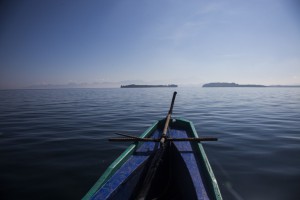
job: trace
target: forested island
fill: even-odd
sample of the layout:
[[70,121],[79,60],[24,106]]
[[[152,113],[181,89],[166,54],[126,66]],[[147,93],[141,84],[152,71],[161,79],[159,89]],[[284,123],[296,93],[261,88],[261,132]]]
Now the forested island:
[[164,85],[140,85],[133,84],[129,85],[121,85],[121,88],[150,88],[165,87],[178,87],[178,86],[174,84]]
[[268,87],[264,85],[248,84],[244,84],[242,85],[234,83],[224,83],[217,82],[213,83],[208,83],[203,85],[202,87]]

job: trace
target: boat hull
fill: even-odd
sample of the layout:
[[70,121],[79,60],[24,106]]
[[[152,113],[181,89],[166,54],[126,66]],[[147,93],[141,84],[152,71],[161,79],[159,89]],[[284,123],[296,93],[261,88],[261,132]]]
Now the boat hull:
[[[165,199],[215,199],[220,200],[222,199],[217,182],[214,175],[201,143],[183,141],[185,142],[171,142],[167,151],[162,159],[163,161],[157,171],[150,190],[150,199],[159,196]],[[83,199],[135,199],[142,186],[142,182],[145,177],[154,154],[160,148],[159,143],[151,142],[136,142],[128,147],[108,168],[96,183],[90,190]],[[182,119],[174,119],[170,122],[168,136],[173,138],[198,137],[198,135],[192,123],[192,122]],[[153,125],[141,135],[141,138],[160,138],[165,120],[161,120],[153,124]]]

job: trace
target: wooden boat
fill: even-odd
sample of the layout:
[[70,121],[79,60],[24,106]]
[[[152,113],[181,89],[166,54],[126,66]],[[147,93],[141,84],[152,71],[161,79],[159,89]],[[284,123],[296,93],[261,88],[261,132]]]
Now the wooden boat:
[[123,138],[113,138],[112,141],[130,141],[134,142],[112,163],[96,183],[84,197],[83,199],[154,199],[208,199],[223,200],[218,185],[202,145],[200,141],[207,141],[216,140],[216,138],[199,138],[194,126],[190,121],[183,119],[171,119],[171,115],[176,94],[174,93],[171,106],[168,114],[166,118],[155,123],[139,137],[130,136],[122,134]]

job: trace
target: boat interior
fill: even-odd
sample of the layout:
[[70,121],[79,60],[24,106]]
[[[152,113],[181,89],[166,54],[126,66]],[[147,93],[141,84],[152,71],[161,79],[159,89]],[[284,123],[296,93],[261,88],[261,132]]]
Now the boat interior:
[[[94,199],[143,199],[147,200],[162,199],[172,199],[176,200],[183,199],[209,199],[211,189],[207,180],[206,174],[203,170],[204,163],[198,159],[199,155],[195,155],[191,142],[168,142],[163,152],[158,142],[144,142],[102,187],[98,190],[94,196]],[[186,130],[176,129],[169,129],[169,136],[176,138],[188,137]],[[151,137],[158,138],[163,130],[157,129]],[[153,175],[149,178],[149,173]]]

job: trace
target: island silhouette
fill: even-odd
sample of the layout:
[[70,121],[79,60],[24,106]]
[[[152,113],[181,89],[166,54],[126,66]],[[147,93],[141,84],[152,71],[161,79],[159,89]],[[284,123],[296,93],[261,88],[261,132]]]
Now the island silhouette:
[[178,86],[174,84],[164,85],[141,85],[132,84],[128,85],[121,85],[121,88],[146,88],[161,87],[178,87]]
[[242,85],[234,83],[217,82],[216,82],[212,82],[214,83],[208,83],[203,85],[202,87],[268,87],[264,85],[248,84],[244,84]]

